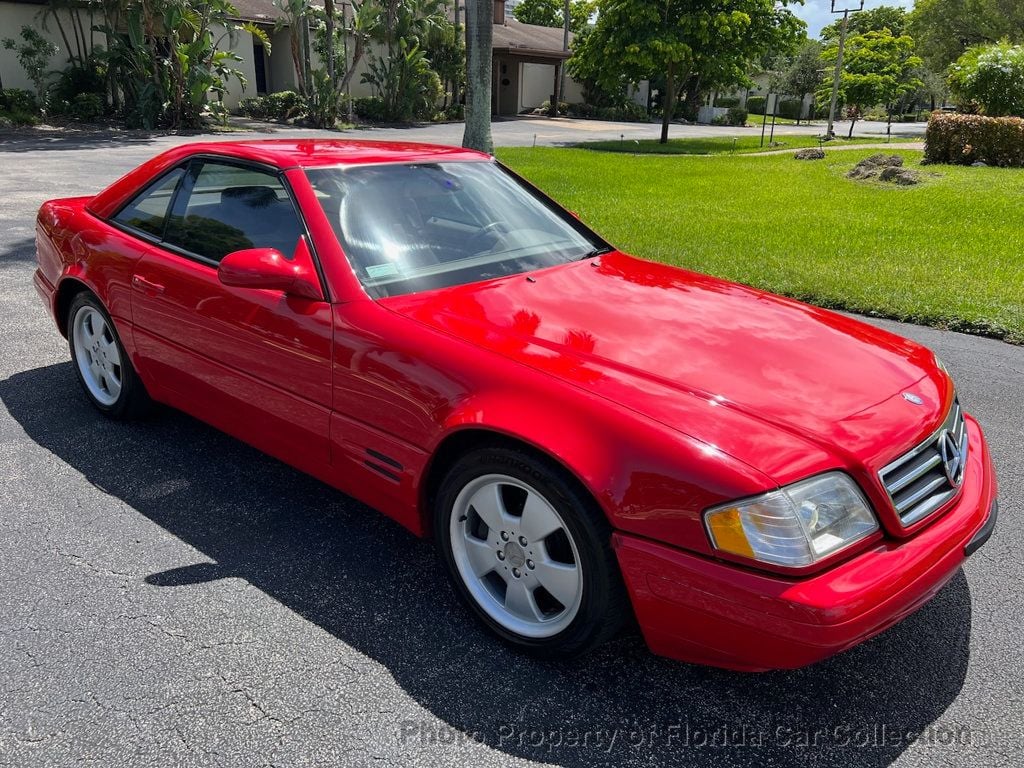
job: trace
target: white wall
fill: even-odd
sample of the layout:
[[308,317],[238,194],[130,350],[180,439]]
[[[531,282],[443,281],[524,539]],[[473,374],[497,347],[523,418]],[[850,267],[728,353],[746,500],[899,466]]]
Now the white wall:
[[[223,50],[231,50],[241,57],[241,61],[233,62],[232,66],[243,74],[247,84],[241,85],[235,77],[229,78],[223,97],[223,105],[230,110],[236,110],[241,99],[257,95],[254,58],[253,39],[251,33],[245,30],[238,30],[229,34],[220,26],[211,27],[214,41],[219,43],[218,47]],[[208,101],[216,101],[217,97],[215,93],[211,91]]]
[[[554,84],[555,66],[550,64],[525,63],[521,65],[521,80],[519,112],[536,108],[543,102],[548,100],[554,91]],[[579,103],[583,101],[582,86],[574,80],[567,74],[565,78],[565,91],[561,96],[562,101],[570,103]]]
[[[45,6],[12,3],[8,2],[0,2],[0,39],[13,38],[21,43],[20,33],[22,26],[31,26],[41,33],[43,37],[57,45],[59,49],[58,53],[50,59],[48,70],[62,70],[67,66],[68,54],[55,20],[51,18],[47,22],[47,29],[43,29],[41,13]],[[19,88],[29,90],[35,90],[17,59],[16,52],[0,47],[0,80],[4,88]],[[73,46],[70,14],[62,10],[58,12],[70,42]],[[103,45],[105,41],[102,33],[94,33],[94,40],[97,45]],[[83,26],[87,27],[86,19],[83,19]]]

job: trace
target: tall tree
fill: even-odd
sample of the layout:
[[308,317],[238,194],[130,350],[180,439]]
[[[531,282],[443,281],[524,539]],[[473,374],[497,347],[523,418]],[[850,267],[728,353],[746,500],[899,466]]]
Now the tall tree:
[[815,40],[805,40],[782,73],[779,85],[779,91],[802,100],[806,94],[816,92],[823,78],[822,44]]
[[491,130],[492,50],[494,5],[492,0],[466,0],[466,101],[463,146],[490,153],[493,149]]
[[[561,0],[523,0],[513,8],[513,15],[515,19],[523,23],[556,28],[563,28],[564,4]],[[589,22],[597,8],[596,0],[570,0],[570,30],[575,33],[579,33]]]
[[[852,36],[864,34],[871,31],[880,31],[887,28],[896,38],[908,32],[909,16],[904,8],[893,6],[879,6],[849,15],[847,35]],[[823,27],[820,38],[825,41],[838,40],[840,33],[841,21]]]
[[613,91],[621,89],[624,83],[657,80],[663,83],[661,143],[666,143],[678,96],[684,92],[688,99],[708,88],[726,87],[748,82],[747,71],[749,64],[767,51],[792,48],[805,26],[786,8],[788,0],[608,0],[601,0],[595,28],[588,37],[585,50],[593,57],[594,75],[603,86]]
[[[883,104],[891,111],[904,95],[914,91],[923,85],[917,74],[923,61],[914,54],[914,40],[906,35],[895,37],[887,28],[880,31],[871,31],[847,39],[839,85],[840,100],[846,105],[851,121],[849,132],[851,138],[857,118],[868,108]],[[827,98],[831,93],[833,85],[833,73],[830,67],[819,91],[819,99]],[[833,42],[826,46],[823,52],[823,60],[834,67],[839,43]]]
[[981,44],[991,44],[1004,40],[1017,43],[1024,42],[1024,4],[1019,0],[917,0],[910,16],[909,32],[917,41],[920,54],[934,71],[941,72],[960,57],[969,47]]

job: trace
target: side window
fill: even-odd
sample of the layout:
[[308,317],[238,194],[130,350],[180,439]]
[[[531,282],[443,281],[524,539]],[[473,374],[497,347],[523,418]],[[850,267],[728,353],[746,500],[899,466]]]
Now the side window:
[[175,190],[184,173],[184,169],[176,168],[151,185],[114,216],[113,220],[121,224],[161,238],[164,233],[164,225]]
[[202,162],[191,186],[186,181],[187,201],[179,200],[168,226],[164,241],[217,262],[232,251],[260,247],[275,248],[290,259],[293,255],[302,229],[286,189],[276,175],[254,169],[213,162]]

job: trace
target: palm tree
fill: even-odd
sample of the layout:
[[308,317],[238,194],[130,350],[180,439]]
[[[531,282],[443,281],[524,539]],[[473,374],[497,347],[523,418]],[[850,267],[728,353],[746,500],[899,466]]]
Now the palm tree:
[[466,0],[466,86],[465,129],[462,146],[490,153],[493,148],[491,132],[491,94],[493,17],[494,7],[493,0]]

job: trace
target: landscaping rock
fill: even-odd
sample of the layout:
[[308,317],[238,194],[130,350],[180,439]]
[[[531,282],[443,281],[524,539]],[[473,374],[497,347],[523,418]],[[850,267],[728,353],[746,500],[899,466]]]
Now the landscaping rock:
[[809,148],[797,151],[794,155],[795,160],[817,160],[825,158],[825,151],[820,148]]
[[873,178],[878,175],[879,171],[876,167],[858,164],[846,174],[849,179],[868,179]]
[[898,185],[905,186],[915,185],[920,183],[919,174],[913,170],[903,169],[896,174],[892,180]]
[[887,166],[880,171],[879,178],[883,181],[892,181],[902,172],[901,168],[894,166]]
[[987,167],[987,163],[986,163],[982,161],[977,161],[973,163],[972,162],[971,167]]
[[903,157],[895,155],[876,154],[860,160],[853,169],[847,173],[847,177],[853,179],[869,179],[881,175],[882,180],[895,181],[896,173],[903,165]]

